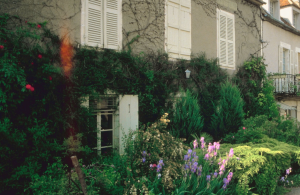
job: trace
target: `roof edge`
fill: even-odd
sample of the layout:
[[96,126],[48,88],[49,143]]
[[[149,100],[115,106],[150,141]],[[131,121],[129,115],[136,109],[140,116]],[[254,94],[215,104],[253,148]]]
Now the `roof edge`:
[[280,21],[274,18],[269,14],[268,14],[266,10],[262,8],[263,12],[263,16],[262,20],[265,21],[267,21],[274,25],[283,29],[299,36],[300,36],[300,31],[299,31],[296,29],[287,25]]
[[264,1],[260,0],[246,0],[258,6],[263,6],[261,5],[266,4]]

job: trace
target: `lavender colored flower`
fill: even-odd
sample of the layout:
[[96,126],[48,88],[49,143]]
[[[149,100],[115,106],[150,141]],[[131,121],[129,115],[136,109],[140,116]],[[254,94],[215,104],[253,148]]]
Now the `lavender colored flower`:
[[143,151],[142,155],[145,157],[146,155],[146,151]]
[[218,173],[216,171],[214,174],[215,179],[218,175]]
[[291,168],[290,168],[286,170],[286,174],[289,175],[291,171]]
[[209,154],[207,153],[204,158],[205,160],[209,160]]
[[192,150],[190,149],[188,149],[188,154],[191,154],[192,152]]
[[201,137],[200,141],[203,142],[204,142],[204,137]]
[[229,157],[233,157],[234,153],[233,148],[231,148],[229,153]]
[[194,140],[193,145],[194,145],[194,149],[198,147],[198,143],[197,140]]
[[143,164],[144,162],[145,164],[146,159],[144,156],[142,159]]
[[229,180],[226,178],[224,178],[223,181],[224,184],[228,185],[229,184]]
[[207,181],[210,181],[211,177],[211,175],[207,175],[206,178]]
[[192,153],[192,157],[195,157],[196,155],[196,151]]
[[284,182],[285,181],[284,177],[281,177],[280,181]]
[[201,176],[202,168],[201,164],[197,169],[197,175],[200,176]]
[[189,159],[188,155],[184,155],[184,160],[186,161],[190,160]]
[[189,167],[186,163],[184,167],[186,171],[188,168],[189,170]]
[[225,184],[221,187],[225,190],[227,187],[227,185]]
[[159,160],[159,164],[160,164],[164,165],[163,160]]
[[201,149],[204,149],[205,147],[205,143],[201,143]]
[[152,166],[154,165],[150,164],[150,168],[154,167]]

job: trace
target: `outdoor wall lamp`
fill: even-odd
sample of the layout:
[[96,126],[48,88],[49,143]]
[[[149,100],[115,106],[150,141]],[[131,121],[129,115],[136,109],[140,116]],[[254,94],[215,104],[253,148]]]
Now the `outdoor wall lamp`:
[[187,69],[185,72],[186,74],[186,78],[190,78],[190,73],[192,72]]

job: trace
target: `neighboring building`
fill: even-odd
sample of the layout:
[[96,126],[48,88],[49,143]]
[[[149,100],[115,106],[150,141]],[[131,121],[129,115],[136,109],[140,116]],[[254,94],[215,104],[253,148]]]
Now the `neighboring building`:
[[268,65],[267,69],[268,73],[278,73],[284,75],[273,75],[272,77],[274,81],[275,89],[275,97],[280,107],[280,111],[281,115],[289,115],[300,120],[300,98],[296,96],[299,89],[299,81],[296,76],[299,72],[300,52],[300,20],[298,17],[300,12],[299,1],[285,0],[268,0],[263,7],[263,34],[262,41],[264,42],[263,46],[263,50],[265,61]]
[[[260,0],[159,0],[152,1],[146,0],[70,0],[66,1],[58,0],[20,0],[13,3],[6,1],[0,2],[0,13],[8,13],[19,16],[31,22],[42,22],[47,21],[49,27],[59,34],[63,33],[61,29],[68,29],[71,41],[78,46],[83,45],[108,49],[119,50],[131,48],[133,53],[167,51],[171,59],[190,59],[192,55],[205,52],[208,58],[219,58],[220,66],[232,74],[247,60],[252,56],[261,56],[261,40],[262,31],[261,18],[261,6],[265,3]],[[101,130],[98,134],[99,141],[97,145],[97,150],[105,150],[112,147],[119,148],[122,154],[123,149],[119,147],[122,145],[120,128],[124,128],[127,133],[129,128],[134,129],[138,127],[138,97],[133,95],[123,97],[115,96],[97,101],[87,98],[84,106],[92,106],[96,108],[95,119]],[[111,106],[115,102],[119,102],[119,110],[114,110]],[[131,114],[121,115],[126,112]]]

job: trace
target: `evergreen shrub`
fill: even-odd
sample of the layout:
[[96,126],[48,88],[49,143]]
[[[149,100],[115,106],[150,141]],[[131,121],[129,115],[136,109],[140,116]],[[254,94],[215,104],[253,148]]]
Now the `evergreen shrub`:
[[181,88],[180,92],[181,94],[185,94],[185,96],[183,97],[178,98],[178,99],[175,104],[175,108],[170,114],[170,123],[168,127],[169,131],[174,137],[179,138],[185,138],[189,143],[192,139],[191,135],[195,133],[195,134],[199,135],[200,134],[203,127],[203,118],[200,114],[200,108],[198,104],[197,96],[193,95],[191,91],[189,90],[188,89],[185,93]]
[[220,92],[220,99],[215,107],[215,112],[212,116],[211,128],[213,129],[213,136],[215,139],[219,139],[229,133],[236,132],[237,132],[238,128],[242,125],[242,121],[244,117],[244,112],[243,110],[244,102],[241,96],[239,89],[228,81],[223,84],[222,85]]

